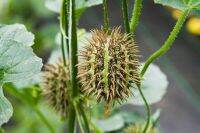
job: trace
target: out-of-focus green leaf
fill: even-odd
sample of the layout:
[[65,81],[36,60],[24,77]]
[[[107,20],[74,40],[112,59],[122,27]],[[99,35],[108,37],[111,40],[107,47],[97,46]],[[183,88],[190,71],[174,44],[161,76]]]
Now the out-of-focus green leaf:
[[[48,63],[52,64],[57,63],[59,57],[60,58],[61,56],[61,47],[60,49],[61,42],[60,44],[61,40],[61,34],[59,33],[57,33],[55,40],[55,41],[58,46],[57,48],[53,50],[48,61]],[[80,51],[84,46],[87,39],[88,38],[92,35],[84,29],[79,29],[77,33],[78,41],[78,51]],[[78,60],[81,61],[81,59]]]
[[[76,0],[76,9],[78,10],[94,6],[98,5],[103,3],[103,0]],[[62,0],[46,0],[45,2],[45,6],[50,10],[54,12],[58,13],[60,12],[61,4]]]
[[120,110],[122,111],[118,112],[122,117],[125,123],[128,124],[139,122],[141,122],[143,119],[141,115],[136,112],[130,111]]
[[34,11],[33,11],[37,16],[45,18],[44,17],[46,18],[49,17],[53,15],[53,13],[46,8],[45,9],[45,4],[44,0],[30,0],[31,2],[31,6],[32,6]]
[[[149,68],[145,74],[144,77],[144,79],[141,84],[141,88],[143,92],[143,93],[147,100],[149,104],[153,104],[159,102],[163,97],[166,92],[168,84],[168,81],[166,76],[160,69],[157,65],[151,64]],[[128,99],[128,103],[136,105],[143,105],[144,103],[138,90],[137,87],[134,87],[132,88],[133,96]]]
[[95,119],[92,120],[96,125],[98,127],[104,131],[105,132],[109,132],[118,130],[124,127],[124,123],[125,125],[123,118],[120,114],[116,114],[106,119],[99,120]]
[[[26,106],[18,105],[18,106],[13,105],[16,110],[15,111],[13,120],[17,122],[18,123],[13,126],[8,128],[5,130],[9,133],[49,133],[49,129],[46,126],[41,120],[38,116],[36,112]],[[56,133],[60,133],[63,132],[64,122],[62,121],[61,120],[60,116],[56,114],[53,110],[48,107],[43,103],[39,103],[39,106],[38,106],[43,114],[44,114],[50,123],[54,123],[52,125],[54,128]]]
[[178,9],[183,10],[189,9],[200,10],[200,0],[154,0],[155,3],[157,3],[168,6]]
[[8,0],[0,0],[0,16],[2,14],[4,9],[5,9],[5,6],[6,8],[8,4]]

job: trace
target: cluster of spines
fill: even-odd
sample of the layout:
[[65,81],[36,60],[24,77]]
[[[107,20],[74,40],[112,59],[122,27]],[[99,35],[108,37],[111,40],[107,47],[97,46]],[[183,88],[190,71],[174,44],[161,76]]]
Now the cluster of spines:
[[43,92],[44,97],[50,106],[54,108],[55,110],[56,111],[61,114],[61,116],[65,118],[66,117],[69,103],[69,83],[68,85],[69,79],[69,72],[67,68],[67,67],[64,66],[62,61],[58,61],[60,62],[54,65],[50,64],[48,64],[46,65],[44,69],[45,69],[43,73],[43,80],[42,84]]
[[111,32],[106,32],[103,30],[93,30],[91,39],[88,40],[84,49],[79,53],[82,58],[82,62],[78,64],[79,72],[78,77],[80,81],[81,85],[81,90],[84,94],[88,95],[92,95],[96,97],[98,101],[104,101],[108,103],[115,101],[121,102],[127,99],[131,94],[130,86],[134,83],[136,84],[140,84],[139,68],[138,49],[131,35],[121,33],[119,26],[118,28],[114,28]]

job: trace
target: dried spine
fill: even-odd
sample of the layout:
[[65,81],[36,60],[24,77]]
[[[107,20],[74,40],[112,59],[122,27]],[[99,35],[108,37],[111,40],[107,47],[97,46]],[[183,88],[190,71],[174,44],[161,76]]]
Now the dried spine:
[[138,49],[131,35],[129,34],[125,34],[121,33],[120,28],[114,28],[110,33],[103,30],[93,30],[91,39],[89,39],[84,49],[79,53],[83,60],[82,62],[78,64],[79,71],[78,78],[80,79],[81,87],[81,91],[85,94],[90,96],[91,95],[95,96],[99,102],[104,101],[107,103],[111,103],[112,101],[116,101],[121,102],[127,99],[131,94],[130,86],[134,83],[136,84],[140,84],[139,68]]

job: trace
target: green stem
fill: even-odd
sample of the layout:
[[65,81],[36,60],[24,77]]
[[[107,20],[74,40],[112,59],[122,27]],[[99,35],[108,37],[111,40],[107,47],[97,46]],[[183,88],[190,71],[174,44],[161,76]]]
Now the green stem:
[[[65,4],[64,2],[65,6],[64,5],[65,9],[64,7],[65,21],[65,32],[68,37],[68,33],[69,27],[68,29],[69,23],[68,19],[69,5],[69,0],[65,0]],[[69,40],[67,39],[65,39],[67,50],[67,56],[69,59]]]
[[70,6],[71,10],[70,13],[71,11],[70,18],[71,19],[70,22],[71,22],[70,29],[70,37],[69,35],[70,40],[70,44],[71,52],[70,50],[71,57],[70,61],[71,65],[70,64],[71,70],[71,74],[72,90],[72,96],[75,97],[77,96],[79,92],[77,84],[77,77],[76,79],[78,70],[77,67],[78,62],[77,51],[77,31],[76,27],[75,6],[75,0],[70,0],[71,4]]
[[[75,4],[75,0],[70,0],[69,6],[70,4],[69,11],[69,35],[70,53],[70,68],[71,86],[72,90],[71,99],[72,100],[76,97],[77,97],[79,92],[77,84],[77,71],[78,73],[77,65],[78,61],[77,52],[77,34],[76,23]],[[68,132],[71,133],[75,132],[74,131],[75,123],[75,110],[72,102],[71,102],[69,110],[68,128]]]
[[34,108],[35,111],[39,117],[43,122],[43,124],[44,122],[46,126],[47,126],[51,133],[54,133],[54,129],[53,128],[44,115],[38,108],[36,105]]
[[126,33],[130,33],[130,28],[128,16],[127,2],[127,0],[122,0],[122,8],[123,14],[124,26]]
[[[66,61],[66,53],[67,55],[67,59],[69,56],[69,45],[68,41],[69,42],[67,38],[68,34],[68,7],[69,3],[68,5],[68,0],[63,0],[62,3],[62,7],[60,13],[60,23],[61,37],[62,35],[61,40],[62,52],[63,60],[65,59]],[[66,50],[64,46],[65,45],[66,42]],[[66,63],[66,62],[67,61],[63,62]],[[64,42],[65,39],[65,44]]]
[[145,63],[144,67],[142,69],[141,73],[141,77],[143,77],[147,69],[151,63],[159,57],[166,53],[170,48],[175,40],[181,29],[190,11],[191,10],[185,10],[182,14],[180,18],[178,20],[175,26],[170,34],[168,38],[165,42],[163,46],[153,54],[149,57]]
[[64,41],[63,34],[61,34],[61,48],[63,61],[64,66],[67,66],[66,61],[65,49],[64,45]]
[[69,108],[69,113],[68,117],[69,115],[68,122],[68,132],[70,133],[74,133],[75,128],[74,130],[75,126],[75,119],[76,115],[75,110],[73,105],[70,105]]
[[85,126],[86,130],[87,133],[90,133],[89,124],[88,125],[88,120],[82,106],[81,105],[80,103],[79,108],[80,114],[82,115]]
[[138,24],[141,13],[142,7],[142,0],[135,0],[134,7],[132,12],[132,16],[130,24],[131,32],[133,32],[134,33]]
[[109,23],[108,10],[108,6],[107,2],[108,4],[107,0],[103,0],[103,11],[104,23],[103,27],[105,31],[108,31],[109,27]]
[[147,120],[144,128],[143,133],[146,133],[148,129],[150,123],[151,113],[150,107],[141,89],[141,86],[138,86],[138,89],[143,100],[146,108],[147,114]]
[[85,131],[83,127],[82,120],[81,122],[81,117],[79,113],[77,108],[76,107],[75,105],[75,109],[77,118],[79,125],[80,128],[82,133],[85,133]]

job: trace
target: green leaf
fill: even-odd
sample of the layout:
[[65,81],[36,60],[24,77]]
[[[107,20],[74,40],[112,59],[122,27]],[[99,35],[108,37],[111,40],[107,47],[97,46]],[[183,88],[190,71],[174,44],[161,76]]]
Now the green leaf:
[[23,80],[29,78],[34,75],[40,72],[42,65],[42,60],[36,56],[33,52],[32,48],[30,47],[33,43],[34,36],[29,31],[28,33],[23,25],[16,24],[14,25],[7,25],[0,28],[0,81],[1,83],[8,82],[18,81],[21,79]]
[[[34,37],[32,33],[28,32],[25,27],[25,26],[19,24],[15,24],[13,25],[6,25],[0,26],[0,85],[2,86],[4,83],[9,82],[15,82],[21,80],[25,83],[27,79],[28,79],[36,74],[40,72],[42,65],[42,60],[35,55],[31,47],[33,44]],[[7,110],[10,109],[11,110],[11,106],[7,99],[4,97],[2,92],[1,93],[1,98],[0,103],[1,107],[0,116],[5,117],[1,119],[0,118],[0,123],[2,124],[8,121],[12,114],[12,112]],[[2,90],[0,87],[0,91],[3,91]]]
[[143,121],[143,119],[141,115],[136,112],[124,110],[120,110],[122,111],[118,112],[122,117],[124,121],[126,124],[130,124],[139,122]]
[[13,40],[2,40],[4,41],[0,41],[0,82],[12,82],[29,78],[34,75],[41,71],[42,62],[41,59],[36,56],[33,52],[31,48],[32,47],[25,46],[24,47],[22,43],[17,42]]
[[28,78],[24,83],[24,80],[22,80],[14,82],[13,83],[16,88],[21,89],[28,88],[34,85],[37,85],[41,82],[42,78],[42,73],[39,73],[35,75],[30,78]]
[[[166,75],[161,71],[159,67],[153,64],[152,63],[147,71],[144,76],[144,80],[142,81],[141,88],[149,104],[153,104],[158,102],[162,99],[166,92],[168,84],[168,81]],[[128,103],[136,105],[144,105],[144,103],[138,90],[136,87],[134,87],[132,88],[133,96],[128,99]]]
[[3,91],[1,87],[0,90],[0,128],[2,124],[7,123],[10,118],[11,117],[13,113],[13,109],[11,104],[6,98],[3,93]]
[[178,9],[182,10],[191,9],[200,10],[200,0],[154,0],[154,2],[160,4],[172,7]]
[[109,132],[118,130],[124,127],[124,123],[125,125],[123,118],[120,114],[116,114],[112,116],[107,119],[103,119],[101,120],[94,119],[92,120],[97,126],[98,127],[104,131],[105,132]]
[[[88,1],[84,0],[76,0],[76,9],[78,10],[94,6],[98,5],[103,3],[103,0],[86,0]],[[45,6],[50,10],[54,12],[58,13],[60,12],[61,4],[61,0],[46,0],[45,2]]]
[[2,41],[6,39],[7,40],[11,40],[15,41],[24,45],[31,46],[34,44],[34,35],[26,30],[25,26],[21,24],[15,24],[11,25],[7,25],[0,27],[0,41]]

